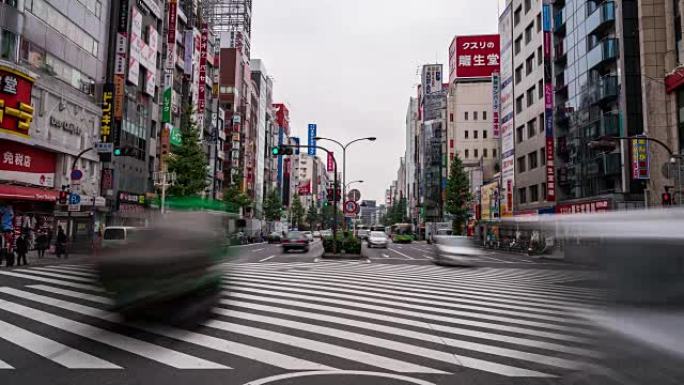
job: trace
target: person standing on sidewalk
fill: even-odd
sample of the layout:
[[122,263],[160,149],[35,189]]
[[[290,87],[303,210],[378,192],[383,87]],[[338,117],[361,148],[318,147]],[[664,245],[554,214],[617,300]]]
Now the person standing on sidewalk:
[[61,258],[63,254],[67,259],[68,257],[67,246],[67,236],[62,227],[60,225],[58,228],[58,232],[56,240],[56,252],[57,258]]
[[17,238],[15,247],[17,255],[17,266],[26,265],[28,265],[27,259],[27,255],[29,247],[29,242],[28,238],[26,234],[22,234]]
[[48,237],[45,231],[44,230],[40,230],[36,239],[36,251],[37,249],[38,258],[43,258],[45,255],[45,251],[48,247]]

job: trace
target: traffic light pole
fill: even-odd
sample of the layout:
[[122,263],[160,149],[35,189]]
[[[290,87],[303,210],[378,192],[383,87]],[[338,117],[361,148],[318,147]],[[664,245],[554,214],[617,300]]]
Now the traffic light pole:
[[[317,146],[300,145],[296,146],[292,145],[280,145],[279,148],[288,148],[294,151],[295,147],[300,148],[316,148],[325,151],[333,160],[334,171],[333,204],[333,253],[335,254],[337,251],[336,234],[337,236],[337,225],[338,203],[337,199],[338,191],[338,171],[337,162],[334,156],[334,153],[323,147],[316,145]],[[272,153],[277,156],[287,155],[286,154],[282,154],[278,151],[274,151]],[[274,146],[274,150],[277,148]]]

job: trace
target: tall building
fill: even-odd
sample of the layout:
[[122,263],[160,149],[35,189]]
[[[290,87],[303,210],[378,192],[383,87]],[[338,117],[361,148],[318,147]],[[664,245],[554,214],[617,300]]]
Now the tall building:
[[417,160],[418,154],[416,145],[418,141],[417,135],[419,122],[418,99],[412,96],[409,101],[409,105],[407,109],[406,120],[406,146],[404,158],[405,162],[405,190],[407,202],[408,217],[412,220],[414,225],[417,225],[417,221],[419,214],[417,205],[418,199],[418,188],[416,175],[418,164]]
[[[14,212],[14,226],[29,215],[33,217],[31,224],[42,228],[64,226],[76,242],[89,240],[93,224],[98,226],[105,221],[101,208],[105,204],[104,195],[112,203],[117,197],[112,185],[100,190],[101,170],[99,155],[92,148],[95,141],[111,141],[111,136],[118,132],[123,114],[120,103],[114,115],[106,112],[107,119],[102,119],[103,111],[111,106],[111,84],[107,79],[110,8],[110,1],[70,1],[68,13],[58,2],[43,0],[29,1],[0,1],[0,25],[2,32],[0,39],[0,100],[3,113],[0,123],[0,207]],[[143,140],[139,148],[143,151],[133,164],[132,172],[138,175],[134,188],[141,193],[147,191],[148,147],[149,131],[138,132]],[[69,215],[66,205],[58,205],[57,198],[63,187],[80,194],[81,203],[76,214]],[[80,170],[82,176],[77,182],[70,179],[72,168]],[[151,96],[144,96],[142,108],[150,108]],[[144,127],[151,127],[148,118]],[[103,102],[103,87],[107,99]],[[117,121],[116,126],[111,124],[110,119]]]
[[254,187],[255,197],[254,204],[256,217],[261,218],[263,214],[263,203],[265,195],[267,192],[268,177],[270,177],[270,148],[272,144],[271,137],[273,120],[272,109],[272,91],[273,85],[271,80],[268,75],[262,60],[258,59],[252,59],[250,63],[251,74],[253,83],[253,89],[257,97],[257,113],[253,120],[256,131],[255,159],[254,178]]
[[373,225],[375,221],[376,215],[378,208],[375,200],[363,200],[360,205],[360,209],[359,216],[362,224],[369,226]]
[[[573,1],[575,2],[544,4],[544,33],[553,33],[555,44],[554,52],[555,114],[558,171],[557,194],[559,202],[556,212],[582,212],[637,207],[643,205],[645,187],[650,174],[658,173],[660,167],[653,164],[653,170],[647,170],[648,162],[633,161],[631,156],[639,156],[632,143],[624,142],[612,152],[589,148],[588,143],[602,136],[632,136],[644,134],[644,123],[640,53],[639,6],[636,1],[613,2]],[[550,18],[553,11],[553,24]]]

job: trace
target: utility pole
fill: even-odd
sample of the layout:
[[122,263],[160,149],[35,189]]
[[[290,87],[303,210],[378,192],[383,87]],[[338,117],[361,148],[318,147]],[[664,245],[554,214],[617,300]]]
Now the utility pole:
[[175,172],[161,171],[159,172],[154,172],[153,177],[155,186],[161,187],[161,214],[164,215],[165,211],[166,191],[167,187],[174,185],[177,177]]

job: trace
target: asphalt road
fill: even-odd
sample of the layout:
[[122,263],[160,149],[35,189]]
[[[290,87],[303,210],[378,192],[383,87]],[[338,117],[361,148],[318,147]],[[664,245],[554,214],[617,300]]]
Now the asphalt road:
[[482,258],[481,266],[470,268],[441,267],[431,264],[432,249],[426,244],[391,245],[386,249],[365,249],[362,260],[322,260],[322,245],[316,241],[309,252],[283,254],[278,245],[260,244],[234,248],[227,262],[220,267],[224,270],[224,290],[211,318],[192,329],[151,324],[129,324],[108,310],[113,300],[99,287],[93,267],[86,261],[0,270],[0,384],[273,384],[277,385],[312,384],[512,384],[682,384],[681,361],[604,329],[595,317],[605,309],[601,288],[581,284],[596,281],[598,272],[556,261],[532,259],[526,256],[489,253]]

